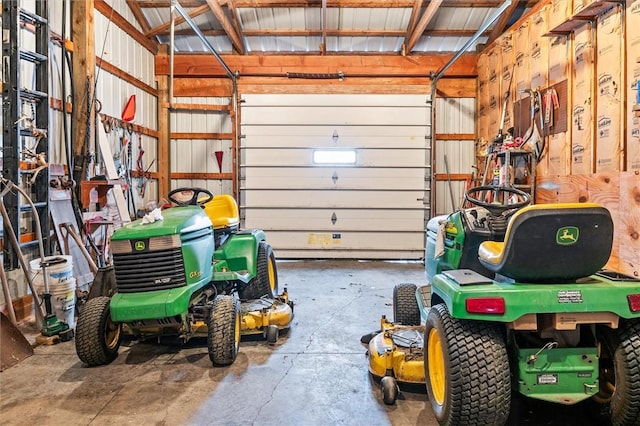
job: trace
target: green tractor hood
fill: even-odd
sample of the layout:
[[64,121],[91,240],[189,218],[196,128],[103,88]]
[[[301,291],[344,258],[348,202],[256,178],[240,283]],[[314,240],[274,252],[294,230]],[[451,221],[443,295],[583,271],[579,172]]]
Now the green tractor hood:
[[167,209],[162,212],[163,219],[143,224],[141,220],[135,221],[117,230],[112,237],[111,243],[116,281],[116,291],[110,304],[112,319],[117,322],[127,322],[152,319],[158,319],[186,314],[190,302],[195,295],[211,281],[214,244],[212,224],[209,218],[200,207],[193,206],[186,206]]

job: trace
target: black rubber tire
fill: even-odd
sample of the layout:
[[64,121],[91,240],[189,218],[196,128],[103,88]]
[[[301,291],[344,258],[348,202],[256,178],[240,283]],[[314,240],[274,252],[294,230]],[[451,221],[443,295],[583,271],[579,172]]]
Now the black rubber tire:
[[220,295],[215,298],[208,320],[208,336],[207,340],[209,356],[211,361],[214,366],[224,366],[232,364],[235,360],[239,351],[240,333],[240,302],[236,297],[228,295]]
[[277,325],[268,325],[266,331],[266,339],[267,343],[272,345],[276,343],[279,337],[279,329]]
[[395,286],[393,292],[393,319],[396,324],[411,325],[420,325],[421,321],[420,311],[416,297],[417,285],[410,283],[402,283]]
[[599,402],[608,404],[612,426],[640,425],[640,321],[636,320],[622,322],[616,331],[605,326],[597,326],[597,337],[601,344],[600,373],[599,379],[600,385],[600,391],[594,398]]
[[462,426],[467,425],[502,425],[506,423],[510,411],[511,393],[511,381],[508,356],[505,341],[499,325],[487,322],[455,319],[449,313],[444,303],[431,307],[426,323],[424,360],[426,385],[433,412],[440,425]]
[[395,378],[390,376],[386,376],[381,379],[380,385],[381,389],[383,402],[387,405],[391,405],[395,404],[398,396],[399,390],[397,382]]
[[278,281],[276,261],[271,245],[262,240],[258,245],[256,275],[240,292],[240,298],[244,300],[251,299],[257,299],[265,296],[269,298],[276,298],[278,290]]
[[111,362],[117,357],[122,335],[122,325],[111,322],[110,307],[111,298],[100,296],[89,300],[85,304],[77,322],[75,336],[75,342],[76,352],[80,360],[88,366],[97,366],[107,364]]

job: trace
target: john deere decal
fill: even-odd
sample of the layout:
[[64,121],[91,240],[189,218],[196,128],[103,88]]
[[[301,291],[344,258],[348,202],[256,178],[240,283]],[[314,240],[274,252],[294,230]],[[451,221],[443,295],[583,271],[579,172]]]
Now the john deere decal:
[[572,226],[563,227],[558,229],[556,236],[556,243],[559,245],[570,245],[574,244],[578,241],[579,235],[579,228]]

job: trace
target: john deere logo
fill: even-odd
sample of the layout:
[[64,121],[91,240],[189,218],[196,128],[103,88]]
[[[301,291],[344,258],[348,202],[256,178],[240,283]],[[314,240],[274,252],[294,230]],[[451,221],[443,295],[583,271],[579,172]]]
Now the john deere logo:
[[572,226],[564,227],[558,229],[556,236],[556,243],[560,245],[570,245],[574,244],[578,241],[579,235],[579,228]]
[[145,241],[136,241],[134,245],[134,249],[137,251],[141,251],[145,250],[146,246],[144,242]]

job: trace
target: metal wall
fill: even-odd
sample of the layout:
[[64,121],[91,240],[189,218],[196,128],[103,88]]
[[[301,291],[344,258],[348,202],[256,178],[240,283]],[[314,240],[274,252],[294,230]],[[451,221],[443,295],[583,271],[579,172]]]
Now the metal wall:
[[[171,159],[171,172],[202,173],[231,173],[233,165],[233,154],[231,148],[231,141],[218,139],[172,139],[170,147]],[[201,110],[177,110],[171,112],[170,125],[171,133],[232,133],[232,122],[229,114],[225,111]],[[233,182],[229,180],[197,179],[172,179],[171,188],[187,187],[194,186],[208,189],[214,194],[233,194]],[[176,97],[173,102],[183,104],[229,105],[230,98]],[[216,157],[216,151],[222,151],[222,167],[219,169]]]
[[[435,128],[436,134],[475,134],[475,98],[436,98],[436,124]],[[472,167],[475,163],[475,140],[436,140],[436,173],[441,174],[447,173],[445,163],[449,166],[449,174],[465,174],[478,173]],[[451,181],[451,191],[448,182],[439,181],[436,185],[435,215],[446,214],[460,207],[464,198],[465,181]],[[453,206],[451,193],[453,191]]]

